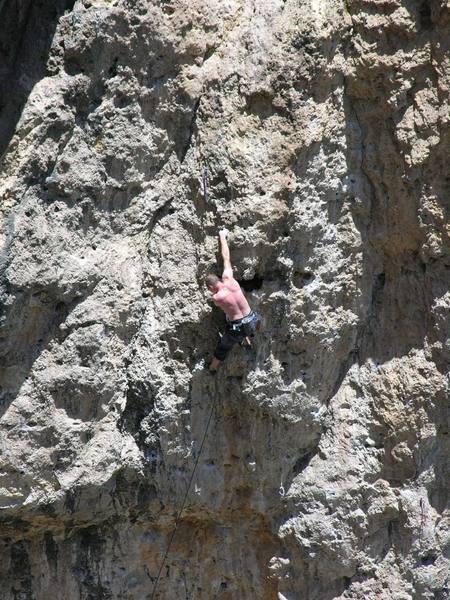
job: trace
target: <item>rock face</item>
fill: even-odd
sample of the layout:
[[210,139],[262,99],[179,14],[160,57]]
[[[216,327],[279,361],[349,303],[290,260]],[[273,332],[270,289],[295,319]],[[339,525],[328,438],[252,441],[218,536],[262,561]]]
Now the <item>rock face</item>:
[[[449,515],[448,511],[449,283],[450,5],[444,0],[111,0],[18,0],[0,3],[2,28],[1,115],[2,171],[0,421],[0,569],[3,600],[211,599],[246,600],[415,600],[448,598]],[[223,316],[209,304],[203,276],[218,268],[217,228],[227,225],[235,273],[265,323],[249,357],[236,347],[215,378],[204,369],[223,325]],[[154,585],[196,460],[193,482],[155,594]],[[200,447],[212,406],[214,413],[201,455]],[[206,169],[208,196],[201,190]]]

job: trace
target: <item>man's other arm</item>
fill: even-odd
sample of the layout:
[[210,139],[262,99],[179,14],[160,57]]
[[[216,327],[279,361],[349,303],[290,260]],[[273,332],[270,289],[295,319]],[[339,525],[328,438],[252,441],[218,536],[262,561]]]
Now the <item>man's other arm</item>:
[[228,231],[227,229],[223,229],[219,231],[221,251],[223,262],[224,267],[222,277],[222,279],[233,279],[233,272],[230,259],[230,253],[227,241]]

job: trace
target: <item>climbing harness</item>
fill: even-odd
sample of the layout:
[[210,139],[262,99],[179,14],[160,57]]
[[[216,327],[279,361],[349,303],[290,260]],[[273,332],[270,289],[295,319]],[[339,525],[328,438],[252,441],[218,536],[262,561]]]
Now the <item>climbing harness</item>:
[[174,527],[165,553],[155,582],[150,600],[155,598],[157,587],[162,571],[177,529],[190,489],[195,473],[202,451],[214,410],[216,403],[217,393],[214,393],[213,399],[211,403],[211,409],[198,453],[191,475],[184,497],[181,507],[176,517]]
[[227,318],[230,328],[234,331],[238,331],[242,328],[241,327],[247,325],[245,324],[251,323],[255,318],[256,320],[257,316],[254,312],[255,311],[251,311],[248,315],[242,318],[235,321],[232,321]]
[[[241,319],[235,321],[231,321],[227,318],[229,329],[234,332],[239,334],[243,332],[247,338],[250,338],[254,336],[256,332],[260,330],[261,318],[259,314],[251,311],[247,316]],[[246,345],[251,345],[250,340],[248,339],[248,344]]]

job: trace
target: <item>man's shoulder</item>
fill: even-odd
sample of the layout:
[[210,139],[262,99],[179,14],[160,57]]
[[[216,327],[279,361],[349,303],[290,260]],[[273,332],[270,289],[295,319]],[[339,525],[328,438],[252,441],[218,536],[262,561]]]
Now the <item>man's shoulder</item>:
[[233,278],[227,278],[224,282],[224,284],[229,291],[236,291],[241,288],[240,287],[239,283]]

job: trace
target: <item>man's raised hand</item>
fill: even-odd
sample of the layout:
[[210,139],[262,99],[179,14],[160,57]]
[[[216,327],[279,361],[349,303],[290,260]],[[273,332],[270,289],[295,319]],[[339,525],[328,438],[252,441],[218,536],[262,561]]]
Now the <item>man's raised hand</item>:
[[219,229],[219,235],[221,250],[222,257],[224,266],[223,274],[222,275],[222,279],[233,279],[233,273],[231,264],[230,259],[230,251],[228,245],[227,238],[229,231],[225,228]]

